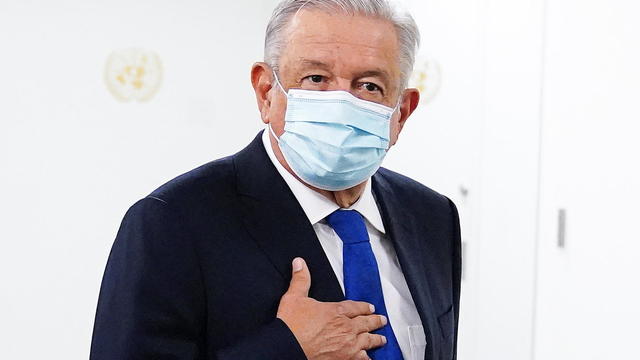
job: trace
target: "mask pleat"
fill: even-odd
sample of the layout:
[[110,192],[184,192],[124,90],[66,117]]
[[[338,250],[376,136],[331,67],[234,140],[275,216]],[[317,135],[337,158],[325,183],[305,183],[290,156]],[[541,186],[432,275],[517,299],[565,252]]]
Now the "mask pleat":
[[390,140],[390,123],[394,110],[385,106],[358,99],[349,93],[342,91],[314,91],[290,89],[288,93],[284,132],[278,139],[279,146],[287,162],[296,175],[305,182],[318,188],[333,191],[348,189],[365,181],[376,172],[385,156]]

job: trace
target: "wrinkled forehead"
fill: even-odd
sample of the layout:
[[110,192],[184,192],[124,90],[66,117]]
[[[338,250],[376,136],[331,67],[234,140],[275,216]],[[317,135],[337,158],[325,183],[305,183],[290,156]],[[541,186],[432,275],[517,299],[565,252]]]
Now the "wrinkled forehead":
[[326,11],[315,9],[303,9],[291,18],[285,32],[285,45],[279,64],[284,67],[304,66],[315,61],[332,67],[368,67],[385,70],[391,76],[399,76],[399,47],[396,29],[390,21],[370,16],[358,14],[350,14],[343,11]]

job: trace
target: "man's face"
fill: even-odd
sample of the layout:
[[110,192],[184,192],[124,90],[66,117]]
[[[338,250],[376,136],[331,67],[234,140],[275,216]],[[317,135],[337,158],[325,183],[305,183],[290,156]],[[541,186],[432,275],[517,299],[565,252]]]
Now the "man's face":
[[[394,108],[400,99],[401,111],[394,115],[391,125],[391,144],[395,143],[404,122],[417,104],[417,90],[405,90],[400,88],[401,76],[398,59],[399,49],[396,30],[390,22],[364,16],[343,14],[330,14],[315,10],[302,10],[291,21],[287,30],[288,42],[281,56],[277,73],[281,83],[285,89],[294,88],[309,90],[340,90],[347,91],[362,99],[382,104]],[[273,81],[260,110],[264,123],[270,123],[275,133],[279,136],[284,132],[284,120],[287,102],[285,95]]]

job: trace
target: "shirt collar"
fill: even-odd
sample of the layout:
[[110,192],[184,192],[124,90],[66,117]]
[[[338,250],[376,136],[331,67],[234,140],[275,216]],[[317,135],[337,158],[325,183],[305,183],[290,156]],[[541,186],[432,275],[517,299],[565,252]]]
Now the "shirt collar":
[[[340,208],[337,204],[319,193],[308,187],[287,171],[277,159],[272,148],[268,130],[264,130],[262,136],[263,145],[270,159],[281,176],[285,181],[303,209],[312,226],[322,220],[329,215]],[[375,228],[382,233],[386,233],[380,213],[372,193],[371,184],[371,179],[368,179],[366,184],[364,192],[358,200],[348,209],[357,211]]]

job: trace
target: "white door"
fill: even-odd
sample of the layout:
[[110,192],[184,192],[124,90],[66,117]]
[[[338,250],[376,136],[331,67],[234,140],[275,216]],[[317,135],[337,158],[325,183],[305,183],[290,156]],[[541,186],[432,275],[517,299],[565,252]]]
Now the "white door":
[[[548,1],[547,10],[543,111],[540,223],[538,251],[538,286],[535,335],[535,359],[545,360],[564,359],[637,359],[638,325],[640,321],[640,229],[637,225],[640,221],[640,107],[640,23],[636,20],[640,12],[637,2],[622,0],[597,1],[571,0]],[[564,230],[559,215],[561,209],[565,211]]]

